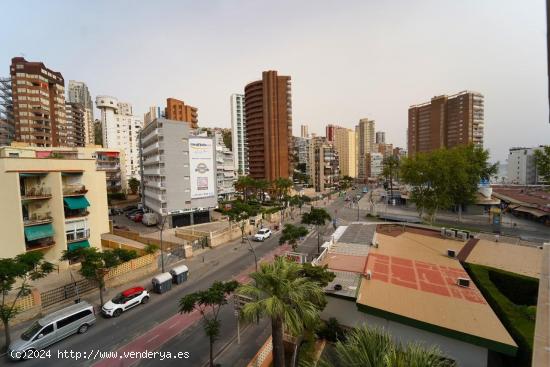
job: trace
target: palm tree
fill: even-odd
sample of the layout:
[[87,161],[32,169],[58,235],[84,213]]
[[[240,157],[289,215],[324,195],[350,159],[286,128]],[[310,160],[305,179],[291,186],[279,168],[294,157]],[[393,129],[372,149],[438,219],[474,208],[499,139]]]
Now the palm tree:
[[257,315],[271,317],[273,353],[273,367],[285,367],[285,360],[283,338],[283,328],[292,335],[300,335],[304,330],[313,328],[319,321],[319,305],[324,304],[324,293],[319,283],[303,275],[302,266],[283,257],[279,257],[272,263],[261,264],[259,271],[251,274],[253,282],[239,287],[237,293],[250,297],[254,300],[246,304],[242,310],[243,319],[254,320]]
[[[436,347],[426,348],[419,344],[414,343],[403,346],[393,340],[390,334],[381,329],[363,326],[349,332],[345,340],[337,342],[335,348],[337,365],[348,366],[389,367],[449,367],[454,366],[454,363],[445,358]],[[327,361],[322,361],[321,366],[333,366]]]

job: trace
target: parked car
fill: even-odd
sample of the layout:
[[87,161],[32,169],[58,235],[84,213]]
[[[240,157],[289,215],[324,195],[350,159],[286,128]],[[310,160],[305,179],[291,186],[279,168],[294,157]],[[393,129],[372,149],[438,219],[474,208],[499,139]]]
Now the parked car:
[[106,316],[113,317],[117,317],[121,315],[125,311],[140,304],[146,304],[149,300],[150,296],[147,290],[142,287],[133,287],[122,292],[109,301],[105,303],[102,307],[102,313]]
[[272,234],[271,230],[267,228],[262,228],[254,235],[253,239],[256,241],[264,241],[269,238]]
[[72,305],[52,313],[34,322],[26,331],[22,333],[20,338],[15,340],[9,345],[8,354],[10,358],[15,360],[37,358],[36,351],[43,349],[63,339],[76,333],[85,333],[90,326],[94,324],[96,320],[94,310],[92,305],[83,301]]
[[366,185],[363,189],[363,193],[368,193],[368,188]]
[[138,206],[136,205],[129,205],[125,207],[122,209],[125,213],[126,212],[138,209]]
[[158,224],[158,216],[154,213],[144,213],[142,219],[141,223],[147,226],[153,226]]
[[138,223],[142,222],[143,216],[145,214],[141,213],[139,213],[135,214],[131,219],[135,222]]
[[109,216],[111,216],[123,214],[123,211],[121,209],[117,208],[109,208]]
[[126,215],[128,218],[132,219],[132,215],[133,216],[137,214],[143,214],[143,210],[141,209],[134,209],[134,210],[127,212]]

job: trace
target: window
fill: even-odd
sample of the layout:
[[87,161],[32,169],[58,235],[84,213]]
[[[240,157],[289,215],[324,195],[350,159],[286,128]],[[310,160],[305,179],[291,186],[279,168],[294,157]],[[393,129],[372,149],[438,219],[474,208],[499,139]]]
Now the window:
[[91,310],[87,309],[87,310],[82,311],[65,318],[57,322],[57,329],[59,329],[68,325],[83,318],[92,314]]
[[49,325],[43,328],[38,334],[35,338],[34,340],[37,340],[39,336],[40,335],[45,336],[53,332],[54,328],[53,329],[53,324],[49,324]]

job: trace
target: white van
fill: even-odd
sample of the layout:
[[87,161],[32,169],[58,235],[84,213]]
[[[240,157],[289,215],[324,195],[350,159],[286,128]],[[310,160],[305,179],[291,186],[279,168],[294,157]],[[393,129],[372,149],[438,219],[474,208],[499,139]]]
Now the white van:
[[8,356],[12,359],[16,360],[32,358],[37,351],[45,348],[75,333],[85,333],[90,326],[94,324],[96,320],[93,306],[86,302],[81,302],[52,313],[35,322],[16,340],[11,343],[8,350]]

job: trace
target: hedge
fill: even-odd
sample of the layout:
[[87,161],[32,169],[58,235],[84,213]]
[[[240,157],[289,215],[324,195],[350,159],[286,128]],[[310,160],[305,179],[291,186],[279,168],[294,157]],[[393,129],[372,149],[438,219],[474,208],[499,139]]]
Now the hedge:
[[464,264],[465,268],[490,305],[512,337],[518,345],[518,352],[516,357],[502,356],[507,367],[530,367],[531,363],[535,322],[532,316],[534,307],[527,307],[523,305],[516,305],[491,281],[490,272],[493,272],[493,277],[499,279],[499,283],[502,279],[513,279],[514,284],[531,284],[531,279],[524,279],[529,277],[527,277],[484,266],[471,264]]
[[516,305],[537,305],[538,285],[538,279],[516,274],[496,269],[488,270],[490,279],[497,288],[509,299]]

